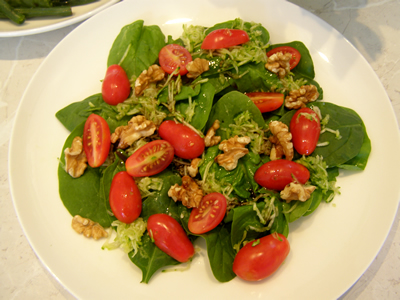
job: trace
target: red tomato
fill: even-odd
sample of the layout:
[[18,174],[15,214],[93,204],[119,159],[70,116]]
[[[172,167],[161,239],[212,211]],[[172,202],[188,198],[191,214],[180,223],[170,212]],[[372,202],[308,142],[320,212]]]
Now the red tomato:
[[161,138],[171,143],[175,151],[175,155],[181,158],[186,159],[191,159],[195,158],[199,156],[203,153],[205,148],[204,139],[198,134],[193,130],[187,126],[176,122],[171,120],[167,120],[162,123],[159,127],[158,132]]
[[131,89],[130,82],[128,78],[126,73],[122,67],[118,65],[112,65],[108,67],[104,80],[102,84],[102,94],[103,100],[107,103],[111,105],[116,105],[122,102],[128,98],[130,94]]
[[210,50],[230,47],[245,43],[249,41],[249,37],[246,31],[238,29],[218,29],[209,33],[205,38],[201,46],[202,49]]
[[184,75],[188,72],[186,68],[187,64],[192,61],[192,57],[188,50],[180,45],[174,44],[169,44],[162,48],[159,53],[159,61],[160,65],[165,72],[169,74],[175,71],[178,66],[180,75]]
[[108,125],[106,121],[100,116],[95,114],[91,114],[86,121],[84,126],[83,139],[83,144],[84,150],[88,160],[88,164],[93,168],[101,166],[105,161],[108,155],[110,148],[111,143],[110,138],[110,130]]
[[147,223],[147,229],[150,236],[154,241],[157,247],[170,256],[180,262],[185,262],[189,260],[194,254],[194,248],[181,225],[175,219],[170,216],[166,214],[154,214],[149,217]]
[[311,109],[306,107],[307,108],[302,108],[297,111],[292,118],[290,124],[290,131],[292,134],[292,139],[293,145],[297,152],[302,155],[310,155],[315,149],[319,139],[321,129],[319,116]]
[[162,140],[156,140],[146,144],[133,153],[125,162],[126,169],[129,174],[134,177],[142,177],[151,176],[159,173],[166,169],[172,161],[174,157],[174,149],[170,143],[166,141]]
[[274,111],[275,110],[282,106],[284,99],[284,94],[280,93],[266,92],[249,92],[251,93],[246,93],[246,94],[260,110],[262,113]]
[[254,178],[257,183],[264,187],[268,189],[275,190],[283,190],[285,186],[293,181],[294,181],[294,176],[298,182],[302,184],[306,183],[310,176],[308,169],[304,166],[296,162],[282,159],[270,161],[262,165],[255,173]]
[[201,234],[209,231],[215,228],[222,221],[224,217],[226,212],[227,202],[225,197],[221,193],[215,192],[207,195],[203,197],[198,208],[194,208],[192,209],[188,224],[188,227],[191,232],[195,234]]
[[287,257],[290,251],[290,246],[288,240],[281,234],[274,233],[248,243],[244,247],[240,249],[235,258],[233,264],[233,272],[239,277],[247,281],[259,281],[271,275],[277,270]]
[[125,171],[121,171],[116,174],[113,178],[111,185],[109,196],[109,200],[111,209],[115,217],[120,221],[128,224],[131,223],[138,218],[141,213],[142,207],[142,201],[141,197],[140,192],[133,178]]
[[299,62],[301,58],[301,56],[300,52],[296,49],[292,47],[288,46],[282,46],[273,49],[267,52],[267,54],[266,54],[268,57],[278,52],[286,53],[290,53],[292,54],[292,58],[290,61],[290,68],[291,70],[296,67]]

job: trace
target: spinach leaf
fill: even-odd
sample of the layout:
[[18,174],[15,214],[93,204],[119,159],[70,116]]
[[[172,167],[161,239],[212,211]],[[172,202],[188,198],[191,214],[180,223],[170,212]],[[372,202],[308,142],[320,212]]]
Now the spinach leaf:
[[206,240],[207,248],[207,252],[210,264],[213,274],[218,281],[223,282],[227,282],[231,280],[236,276],[232,269],[233,263],[236,253],[231,245],[230,238],[230,233],[226,226],[219,226],[208,233],[201,236]]
[[158,248],[151,239],[148,234],[144,234],[141,240],[142,244],[135,256],[132,250],[128,255],[131,261],[138,267],[142,270],[142,283],[148,283],[157,270],[167,266],[181,264],[179,262],[168,255]]
[[87,119],[90,114],[94,113],[99,115],[105,119],[109,126],[112,133],[119,126],[126,125],[129,120],[130,120],[131,116],[126,116],[120,119],[117,119],[118,112],[115,106],[112,106],[104,102],[101,93],[90,96],[82,101],[72,103],[64,108],[60,110],[56,113],[56,118],[70,131],[71,131]]
[[92,168],[88,166],[83,175],[78,178],[73,178],[64,170],[65,160],[64,149],[70,147],[73,139],[77,136],[82,136],[83,132],[84,122],[71,133],[64,144],[58,169],[59,192],[62,202],[72,216],[79,215],[85,218],[88,218],[95,222],[97,222],[104,227],[109,227],[113,219],[107,212],[106,201],[102,196],[100,184],[103,168]]
[[283,213],[284,213],[289,223],[293,222],[301,217],[307,212],[311,205],[313,201],[313,197],[317,197],[317,194],[312,193],[310,198],[304,202],[300,201],[291,201],[290,203],[282,202],[283,209]]
[[198,84],[193,87],[185,85],[182,86],[180,93],[175,96],[174,99],[177,101],[181,100],[185,100],[189,98],[190,97],[194,97],[198,95],[199,95],[202,84]]
[[107,62],[107,66],[118,64],[124,69],[127,74],[128,78],[132,79],[138,77],[142,71],[147,69],[158,60],[158,55],[161,48],[165,46],[165,36],[157,25],[149,26],[144,26],[144,20],[139,20],[123,27],[114,41],[110,50]]

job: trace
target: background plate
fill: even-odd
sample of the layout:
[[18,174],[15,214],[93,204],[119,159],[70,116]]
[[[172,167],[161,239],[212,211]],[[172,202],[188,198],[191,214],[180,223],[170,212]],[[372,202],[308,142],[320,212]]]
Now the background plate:
[[[87,20],[64,39],[45,60],[29,84],[18,109],[11,140],[9,163],[11,190],[16,211],[27,238],[40,259],[53,275],[75,296],[82,299],[130,299],[134,297],[149,299],[179,299],[229,298],[240,299],[336,299],[348,289],[364,272],[377,254],[389,231],[396,213],[400,194],[400,160],[394,160],[400,151],[400,140],[396,120],[387,95],[376,75],[362,56],[334,29],[310,13],[286,1],[203,1],[195,9],[187,6],[187,1],[141,1],[125,0]],[[59,199],[57,175],[58,158],[68,133],[53,115],[61,108],[100,91],[102,79],[106,70],[106,60],[112,43],[122,27],[138,19],[144,19],[147,25],[158,24],[166,35],[170,34],[176,38],[180,35],[183,23],[209,26],[238,17],[250,21],[261,22],[270,31],[272,43],[288,42],[294,40],[304,41],[314,59],[317,80],[324,89],[324,100],[355,109],[363,119],[372,142],[372,151],[367,168],[362,172],[342,172],[338,181],[342,194],[331,204],[321,204],[315,213],[291,224],[289,237],[291,251],[284,265],[269,279],[256,283],[248,283],[237,279],[225,284],[218,283],[211,274],[203,242],[198,242],[202,250],[193,261],[189,271],[181,272],[157,273],[148,285],[140,283],[141,273],[122,251],[101,251],[101,244],[77,235],[70,227],[71,217]]]

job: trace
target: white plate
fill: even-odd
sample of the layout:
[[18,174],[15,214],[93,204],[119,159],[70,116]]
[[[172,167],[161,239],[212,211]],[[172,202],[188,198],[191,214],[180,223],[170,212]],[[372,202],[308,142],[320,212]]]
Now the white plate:
[[[310,13],[285,1],[245,1],[239,0],[203,1],[194,7],[183,0],[167,1],[128,1],[120,3],[98,14],[78,27],[61,42],[44,61],[27,88],[18,111],[11,139],[9,164],[11,189],[16,211],[24,231],[36,254],[53,275],[74,295],[81,299],[187,299],[302,299],[335,299],[344,293],[363,274],[379,251],[392,225],[399,201],[400,159],[395,159],[400,151],[400,139],[396,120],[386,92],[372,69],[354,47],[334,29]],[[71,217],[59,199],[57,175],[58,157],[68,133],[53,115],[66,105],[100,91],[101,82],[106,70],[106,61],[111,44],[123,26],[138,19],[144,19],[147,25],[159,24],[166,35],[180,36],[182,23],[210,25],[238,17],[263,23],[270,33],[272,43],[301,40],[308,46],[315,62],[316,79],[324,89],[325,100],[355,109],[364,120],[372,143],[372,151],[367,168],[362,172],[342,172],[338,181],[342,194],[331,204],[322,203],[315,213],[290,225],[291,251],[285,263],[272,277],[257,283],[247,283],[236,278],[228,283],[221,284],[213,278],[204,248],[195,258],[188,272],[157,273],[148,284],[141,284],[141,272],[122,251],[101,251],[102,242],[85,239],[70,228]]]
[[72,7],[72,16],[66,17],[48,17],[28,19],[21,25],[16,25],[8,20],[0,19],[0,37],[11,37],[31,35],[50,31],[62,28],[82,21],[94,15],[108,7],[118,2],[120,0],[97,0],[99,1],[84,5]]

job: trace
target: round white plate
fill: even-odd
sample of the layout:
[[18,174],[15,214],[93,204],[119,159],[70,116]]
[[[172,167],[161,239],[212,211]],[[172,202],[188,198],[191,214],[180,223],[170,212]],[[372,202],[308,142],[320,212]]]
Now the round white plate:
[[84,5],[71,7],[73,15],[68,17],[48,17],[28,19],[21,25],[16,25],[8,20],[0,19],[0,37],[11,37],[31,35],[50,31],[62,28],[82,21],[94,15],[108,7],[118,2],[120,0],[97,0],[99,1]]
[[[140,1],[126,0],[96,15],[78,27],[61,42],[45,60],[31,81],[21,101],[11,139],[9,163],[11,189],[16,211],[24,231],[38,257],[48,269],[72,294],[81,299],[253,299],[335,299],[344,293],[363,274],[379,251],[391,227],[399,202],[400,160],[396,158],[400,152],[400,139],[395,116],[385,91],[371,67],[347,40],[331,27],[310,13],[288,2],[275,0],[245,1],[239,0],[201,1],[194,6],[183,0],[165,1]],[[355,109],[363,119],[372,142],[372,152],[366,170],[362,172],[342,172],[338,181],[342,194],[330,204],[322,203],[315,213],[291,224],[289,237],[291,251],[286,261],[274,275],[262,282],[250,283],[236,279],[224,284],[217,282],[211,273],[204,245],[200,241],[201,251],[194,259],[189,270],[184,272],[158,272],[148,284],[141,283],[141,272],[122,251],[101,251],[102,241],[93,241],[75,233],[70,227],[71,217],[59,199],[57,174],[58,158],[68,133],[53,115],[60,109],[100,91],[102,79],[105,73],[108,52],[115,38],[123,26],[138,19],[144,19],[147,25],[158,24],[166,35],[170,34],[175,38],[180,36],[183,23],[209,26],[237,17],[250,21],[260,22],[270,31],[272,44],[299,40],[307,45],[314,59],[317,80],[324,89],[324,100]]]

